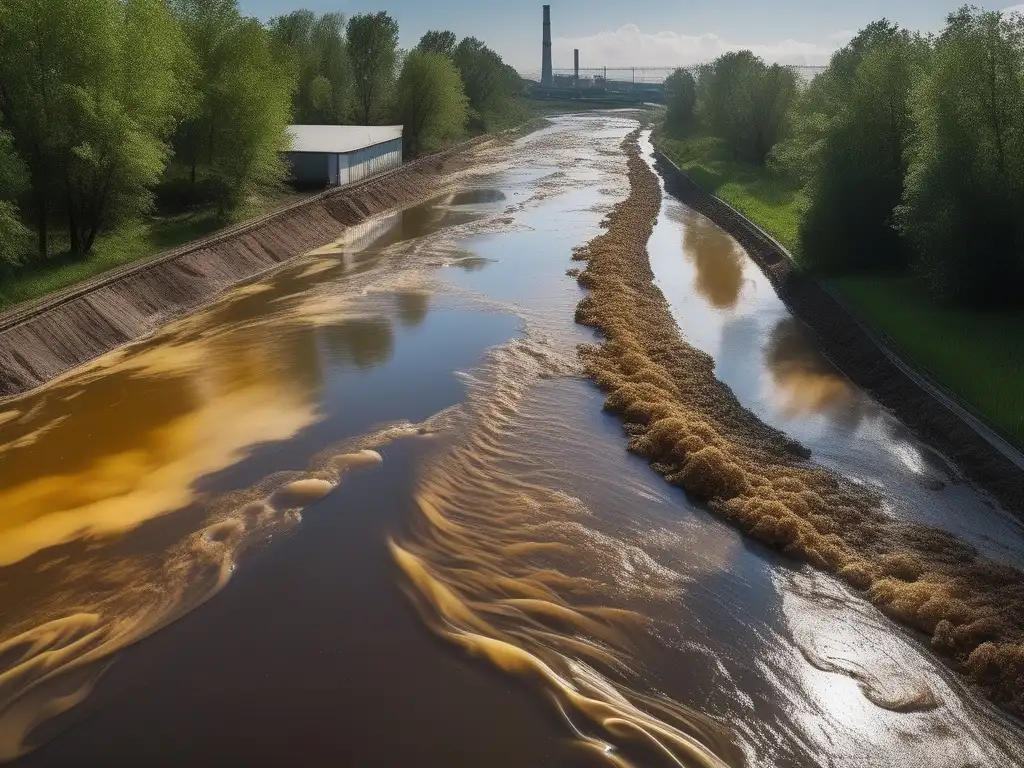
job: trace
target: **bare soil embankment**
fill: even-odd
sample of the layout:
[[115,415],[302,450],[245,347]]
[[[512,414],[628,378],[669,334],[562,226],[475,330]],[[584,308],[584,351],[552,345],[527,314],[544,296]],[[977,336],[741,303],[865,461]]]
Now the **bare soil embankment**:
[[414,162],[394,171],[353,186],[334,190],[160,256],[115,272],[0,316],[0,396],[14,395],[32,389],[104,353],[146,335],[160,325],[212,300],[219,292],[338,238],[346,228],[393,207],[418,200],[441,185],[448,173],[466,164],[465,152],[476,140]]
[[660,152],[656,154],[658,170],[664,180],[666,192],[710,219],[736,239],[770,280],[779,296],[791,311],[810,328],[826,355],[847,375],[927,442],[940,450],[960,468],[967,477],[990,492],[1007,508],[1019,517],[1024,517],[1024,470],[899,365],[835,297],[814,280],[801,272],[779,245],[727,204],[700,188]]
[[577,321],[601,332],[604,341],[579,350],[588,373],[606,394],[606,408],[623,418],[630,450],[646,458],[655,470],[751,536],[841,578],[895,620],[930,635],[932,648],[948,657],[993,699],[1015,714],[1024,713],[1024,573],[990,561],[947,532],[924,525],[901,522],[885,514],[881,501],[873,492],[807,461],[807,451],[742,407],[730,388],[715,377],[713,358],[683,341],[664,296],[654,283],[646,247],[661,206],[661,186],[641,155],[637,130],[622,145],[628,157],[630,194],[604,221],[605,232],[580,249],[573,258],[587,263],[577,280],[590,291],[577,307]]

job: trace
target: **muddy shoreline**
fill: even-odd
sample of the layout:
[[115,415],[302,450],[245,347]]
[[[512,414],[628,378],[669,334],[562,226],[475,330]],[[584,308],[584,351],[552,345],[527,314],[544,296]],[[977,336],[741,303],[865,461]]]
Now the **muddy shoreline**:
[[852,380],[894,414],[919,436],[942,452],[972,481],[989,492],[1019,518],[1024,518],[1024,471],[927,390],[898,367],[840,302],[814,280],[802,274],[778,245],[724,202],[700,188],[661,153],[656,152],[656,167],[664,182],[667,193],[708,218],[736,239],[770,281],[781,299],[794,315],[809,327],[830,360]]
[[208,304],[223,291],[342,237],[346,229],[397,206],[411,203],[439,189],[449,174],[467,165],[466,151],[492,137],[481,137],[410,163],[398,170],[354,186],[332,190],[170,253],[113,273],[46,301],[0,315],[0,397],[22,394],[123,345],[138,340],[164,324]]

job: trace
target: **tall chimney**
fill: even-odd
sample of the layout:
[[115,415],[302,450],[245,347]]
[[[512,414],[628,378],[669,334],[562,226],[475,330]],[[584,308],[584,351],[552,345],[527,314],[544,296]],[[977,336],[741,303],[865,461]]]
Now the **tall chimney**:
[[546,87],[553,87],[552,55],[551,22],[550,13],[550,5],[543,5],[543,39],[542,62],[542,85]]
[[574,86],[579,88],[579,49],[574,49]]

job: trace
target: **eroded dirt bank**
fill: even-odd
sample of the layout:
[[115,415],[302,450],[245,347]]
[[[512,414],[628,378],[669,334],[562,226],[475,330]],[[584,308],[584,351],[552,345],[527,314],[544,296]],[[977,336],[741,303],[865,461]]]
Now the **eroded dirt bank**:
[[953,460],[969,478],[988,490],[1004,505],[1019,517],[1024,517],[1024,471],[902,370],[880,350],[877,344],[840,303],[814,280],[802,275],[778,246],[722,201],[701,189],[660,152],[656,154],[658,170],[664,180],[666,191],[685,204],[707,217],[737,240],[771,282],[779,296],[789,309],[809,326],[826,355],[863,389],[896,414],[901,421]]
[[226,236],[215,236],[170,259],[158,260],[71,297],[9,326],[0,318],[0,397],[25,392],[126,343],[142,338],[160,325],[206,303],[223,290],[334,240],[347,228],[397,205],[410,203],[436,190],[450,173],[469,164],[465,145],[408,165],[394,173],[351,188],[337,190],[265,218]]
[[[663,295],[654,284],[646,247],[660,208],[661,190],[657,177],[642,158],[637,130],[622,143],[629,162],[630,194],[604,221],[606,231],[577,252],[576,258],[587,263],[577,280],[591,292],[579,304],[576,320],[603,333],[604,343],[580,349],[589,374],[607,394],[606,407],[623,418],[632,451],[647,458],[657,471],[752,536],[844,579],[883,611],[908,626],[929,633],[934,649],[949,656],[993,699],[1015,714],[1024,713],[1024,573],[979,556],[975,550],[941,529],[893,520],[877,495],[806,460],[806,452],[780,432],[768,426],[742,407],[730,389],[715,377],[713,359],[682,340]],[[926,704],[909,702],[910,709]]]

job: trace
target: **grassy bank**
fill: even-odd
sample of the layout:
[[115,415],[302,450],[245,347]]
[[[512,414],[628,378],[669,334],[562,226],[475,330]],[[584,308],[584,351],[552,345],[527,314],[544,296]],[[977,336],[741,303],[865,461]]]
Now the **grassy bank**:
[[112,269],[209,235],[225,227],[263,214],[300,196],[293,192],[283,192],[250,201],[227,220],[217,216],[214,210],[206,209],[170,216],[155,216],[120,228],[116,231],[98,238],[91,254],[85,258],[75,259],[55,255],[49,262],[28,268],[10,275],[0,275],[0,310],[63,289]]
[[845,299],[892,339],[907,357],[980,413],[1011,442],[1024,448],[1024,346],[1021,342],[1024,316],[1013,312],[980,312],[937,307],[908,276],[871,275],[837,278],[829,280]]
[[771,175],[762,168],[734,160],[721,140],[711,136],[699,136],[683,139],[672,138],[664,135],[656,135],[655,140],[658,147],[698,185],[727,202],[763,228],[791,251],[795,250],[803,200],[800,188],[790,180]]
[[[986,312],[940,307],[921,291],[911,278],[899,275],[868,275],[829,279],[845,300],[895,342],[902,356],[966,402],[1009,441],[1024,449],[1024,345],[1020,344],[1024,315],[1011,312]],[[802,191],[792,182],[774,176],[762,168],[736,162],[729,157],[718,139],[700,136],[684,139],[655,136],[656,145],[699,185],[726,201],[769,232],[792,252],[797,251],[797,236],[803,202]]]

